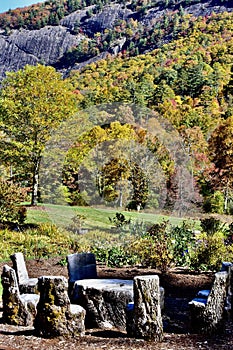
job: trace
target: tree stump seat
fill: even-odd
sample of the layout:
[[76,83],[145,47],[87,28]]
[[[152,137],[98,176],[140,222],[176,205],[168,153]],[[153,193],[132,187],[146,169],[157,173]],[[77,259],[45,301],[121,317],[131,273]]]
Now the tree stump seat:
[[68,280],[63,276],[40,276],[38,283],[38,287],[40,294],[40,298],[37,307],[37,312],[34,324],[36,333],[41,336],[50,338],[62,336],[63,337],[73,337],[85,335],[85,310],[80,306],[71,304],[68,295]]
[[226,311],[225,309],[227,297],[227,289],[229,277],[228,273],[226,271],[223,271],[215,273],[215,278],[211,289],[199,291],[197,295],[193,300],[189,302],[190,316],[190,328],[191,332],[196,333],[209,334],[213,334],[222,330],[225,322],[225,317]]
[[12,254],[10,257],[12,261],[13,267],[16,273],[16,275],[19,287],[20,293],[38,293],[38,278],[29,278],[29,277],[26,265],[23,254],[20,252],[19,252]]
[[74,285],[73,294],[74,301],[85,308],[86,312],[86,328],[99,328],[103,329],[108,328],[116,328],[122,330],[126,330],[126,314],[125,310],[128,303],[133,300],[133,280],[111,279],[83,279],[85,280],[76,281]]
[[3,288],[2,301],[3,299],[3,319],[6,323],[14,325],[27,326],[33,325],[34,319],[36,315],[36,307],[39,300],[39,294],[20,294],[20,292],[17,280],[16,274],[14,269],[7,265],[3,265],[3,271],[1,277],[2,284]]
[[159,286],[159,277],[156,275],[149,275],[145,276],[140,276],[134,277],[134,301],[128,304],[126,310],[126,328],[128,336],[147,340],[162,341],[163,337],[163,327],[161,311],[161,305],[163,308],[164,302],[164,289]]

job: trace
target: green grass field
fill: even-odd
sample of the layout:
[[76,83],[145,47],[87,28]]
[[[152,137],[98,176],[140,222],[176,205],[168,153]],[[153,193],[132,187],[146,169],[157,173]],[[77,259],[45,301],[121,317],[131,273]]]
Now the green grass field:
[[43,205],[36,208],[28,208],[27,213],[27,223],[54,223],[59,226],[66,227],[76,215],[82,215],[86,217],[84,221],[84,228],[93,229],[103,230],[110,229],[112,225],[109,219],[114,217],[117,211],[118,212],[122,213],[125,217],[127,219],[142,221],[153,224],[153,223],[160,222],[164,220],[168,220],[173,225],[178,225],[183,222],[184,218],[181,218],[169,215],[164,215],[152,213],[131,211],[132,212],[120,210],[122,208],[113,209],[85,207],[74,207],[58,205]]

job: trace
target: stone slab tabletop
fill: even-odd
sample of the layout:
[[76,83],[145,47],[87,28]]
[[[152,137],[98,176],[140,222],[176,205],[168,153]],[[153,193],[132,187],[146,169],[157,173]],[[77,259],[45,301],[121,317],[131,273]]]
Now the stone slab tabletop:
[[83,287],[83,289],[93,288],[99,290],[104,290],[127,291],[132,292],[132,296],[133,294],[133,280],[115,279],[82,279],[84,280],[79,280],[75,282],[75,285],[78,286]]

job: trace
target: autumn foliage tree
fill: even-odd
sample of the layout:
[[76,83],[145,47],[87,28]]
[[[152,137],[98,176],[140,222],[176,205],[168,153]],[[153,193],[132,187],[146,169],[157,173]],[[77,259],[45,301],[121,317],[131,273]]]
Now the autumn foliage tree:
[[233,116],[231,116],[218,126],[213,132],[209,141],[209,150],[211,159],[215,166],[214,172],[212,172],[212,184],[214,189],[220,190],[224,193],[225,201],[225,211],[227,208],[229,198],[229,194],[233,191]]
[[0,99],[0,128],[2,135],[0,142],[2,152],[0,156],[1,162],[6,165],[13,167],[15,173],[19,175],[20,179],[27,180],[32,189],[31,204],[36,206],[38,193],[39,179],[39,170],[42,154],[46,143],[50,137],[52,132],[56,129],[63,120],[73,114],[76,109],[76,99],[68,82],[63,80],[60,74],[56,72],[54,68],[40,65],[34,66],[25,66],[25,68],[16,72],[8,73],[7,78],[3,81]]
[[136,209],[139,204],[142,209],[146,206],[152,206],[157,208],[164,200],[162,192],[166,183],[166,177],[169,177],[172,170],[172,160],[165,146],[163,147],[160,141],[156,137],[149,134],[145,129],[128,124],[129,123],[122,124],[118,121],[114,121],[113,123],[95,126],[80,136],[67,153],[63,169],[63,185],[68,186],[70,202],[74,205],[81,204],[86,200],[90,204],[96,203],[114,205]]

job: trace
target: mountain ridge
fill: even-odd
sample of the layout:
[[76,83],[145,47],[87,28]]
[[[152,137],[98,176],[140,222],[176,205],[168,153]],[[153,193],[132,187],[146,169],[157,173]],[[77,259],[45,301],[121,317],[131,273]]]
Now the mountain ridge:
[[[123,52],[130,56],[135,56],[139,54],[149,52],[174,39],[182,33],[182,29],[187,20],[191,22],[191,18],[211,16],[213,13],[232,12],[233,8],[229,1],[211,1],[200,2],[194,1],[135,1],[142,6],[133,7],[134,1],[122,3],[114,2],[108,2],[100,8],[95,4],[73,11],[60,19],[57,25],[46,25],[39,29],[13,28],[7,30],[1,25],[0,44],[0,81],[4,78],[7,71],[16,71],[22,68],[27,64],[32,65],[39,63],[53,66],[65,76],[72,70],[80,69],[86,65],[110,55],[114,57]],[[45,6],[53,2],[45,1]],[[32,9],[36,6],[32,5]]]

